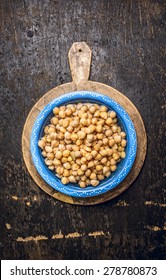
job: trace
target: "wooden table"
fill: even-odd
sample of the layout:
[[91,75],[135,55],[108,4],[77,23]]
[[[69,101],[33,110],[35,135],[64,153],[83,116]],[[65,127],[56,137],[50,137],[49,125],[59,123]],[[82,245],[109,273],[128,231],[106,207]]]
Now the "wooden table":
[[[2,90],[1,101],[1,186],[0,190],[1,222],[1,237],[0,246],[1,258],[6,259],[165,259],[165,245],[164,240],[166,227],[164,216],[165,204],[164,190],[166,173],[164,173],[164,150],[165,146],[164,137],[166,98],[164,91],[164,50],[165,46],[164,27],[164,1],[138,1],[102,0],[82,1],[52,0],[40,1],[35,0],[23,1],[1,1],[1,23],[2,27],[1,46],[1,85]],[[69,66],[67,58],[68,51],[74,41],[86,41],[92,49],[92,63],[90,79],[96,81],[108,84],[122,92],[133,102],[143,117],[148,137],[148,147],[146,160],[143,168],[137,179],[127,191],[111,201],[94,206],[75,206],[58,201],[44,193],[32,180],[24,164],[21,151],[21,135],[26,118],[31,108],[44,93],[55,86],[71,81]]]

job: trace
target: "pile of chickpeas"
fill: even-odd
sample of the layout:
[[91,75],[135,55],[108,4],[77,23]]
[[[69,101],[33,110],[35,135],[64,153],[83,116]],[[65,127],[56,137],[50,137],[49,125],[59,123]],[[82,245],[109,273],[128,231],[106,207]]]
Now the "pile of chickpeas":
[[38,146],[42,149],[42,154],[45,159],[45,163],[51,171],[55,171],[56,175],[61,179],[62,184],[77,183],[82,189],[89,185],[96,187],[99,183],[99,182],[116,170],[118,162],[126,156],[125,149],[127,143],[126,139],[126,133],[122,131],[118,123],[116,112],[108,110],[107,106],[89,103],[77,103],[53,108],[53,116],[50,120],[50,124],[44,128],[44,135],[38,142]]

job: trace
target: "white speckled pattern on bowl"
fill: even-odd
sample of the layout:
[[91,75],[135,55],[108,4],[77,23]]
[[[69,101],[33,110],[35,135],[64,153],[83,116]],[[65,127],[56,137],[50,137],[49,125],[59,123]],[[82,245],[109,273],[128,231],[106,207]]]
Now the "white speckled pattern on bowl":
[[[39,114],[34,124],[31,135],[31,143],[30,148],[33,162],[38,172],[43,179],[52,187],[56,190],[70,196],[79,197],[87,197],[100,195],[114,188],[122,182],[127,175],[131,169],[134,162],[136,156],[137,146],[136,132],[133,124],[129,116],[125,110],[116,102],[109,97],[96,92],[86,91],[76,91],[65,94],[55,99],[46,106]],[[97,103],[102,104],[115,111],[118,117],[118,121],[126,133],[127,137],[126,158],[120,161],[115,172],[114,172],[107,178],[100,182],[100,184],[96,187],[89,186],[85,188],[81,188],[76,184],[71,184],[63,185],[60,180],[55,174],[54,172],[50,171],[44,162],[44,160],[41,154],[41,150],[38,146],[38,140],[40,139],[42,130],[54,107],[59,106],[66,103],[76,103],[79,102],[86,102]]]

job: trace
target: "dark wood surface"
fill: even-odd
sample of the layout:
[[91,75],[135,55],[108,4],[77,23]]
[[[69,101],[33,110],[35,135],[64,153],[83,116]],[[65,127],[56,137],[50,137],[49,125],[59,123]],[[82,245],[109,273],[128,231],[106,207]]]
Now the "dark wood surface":
[[[6,259],[165,259],[165,232],[166,228],[164,215],[166,206],[164,192],[166,174],[164,169],[165,144],[164,139],[166,96],[164,91],[165,81],[164,63],[165,43],[164,1],[158,0],[127,1],[114,0],[70,1],[64,0],[50,1],[25,0],[19,1],[10,0],[1,1],[1,23],[2,33],[0,41],[1,69],[1,128],[0,132],[1,142],[1,172],[0,205],[1,213],[0,246],[1,258]],[[124,193],[115,199],[106,203],[94,206],[73,206],[54,199],[45,193],[33,182],[24,164],[21,151],[21,136],[25,120],[30,110],[42,95],[50,89],[62,83],[70,82],[71,78],[67,56],[69,49],[74,41],[86,41],[92,49],[92,63],[90,79],[110,85],[122,92],[135,104],[143,118],[147,132],[148,140],[148,149],[145,164],[139,176],[132,186]]]

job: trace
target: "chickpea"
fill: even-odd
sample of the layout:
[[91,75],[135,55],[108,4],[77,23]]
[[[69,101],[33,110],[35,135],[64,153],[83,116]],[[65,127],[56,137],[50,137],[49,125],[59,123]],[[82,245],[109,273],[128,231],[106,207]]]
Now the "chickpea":
[[45,162],[45,164],[49,166],[53,164],[53,161],[51,159],[47,159],[46,157]]
[[91,153],[89,153],[86,155],[86,159],[89,161],[91,161],[93,157]]
[[97,165],[96,168],[97,171],[99,171],[103,170],[103,166],[101,165]]
[[38,145],[41,149],[45,149],[44,148],[46,144],[45,141],[41,139],[41,140],[38,141]]
[[89,107],[89,110],[93,115],[97,109],[94,105],[93,105]]
[[64,150],[62,154],[63,154],[63,157],[69,157],[70,153],[70,151],[68,150]]
[[47,155],[46,151],[42,151],[42,154],[45,158]]
[[84,171],[80,169],[78,169],[77,172],[78,175],[81,176],[84,174]]
[[101,124],[100,124],[96,126],[96,130],[99,134],[100,133],[103,131],[103,128]]
[[86,177],[89,177],[91,173],[91,170],[89,169],[87,169],[85,173]]
[[125,138],[126,137],[126,133],[124,132],[120,132],[120,134],[121,138]]
[[81,188],[85,188],[86,187],[86,183],[81,181],[80,183],[79,181],[79,185]]
[[111,169],[112,172],[116,170],[117,166],[116,168],[116,165],[111,165],[110,169]]
[[56,115],[58,115],[60,110],[58,107],[56,107],[53,109],[53,113]]
[[97,153],[97,151],[93,150],[91,153],[92,157],[96,157]]
[[68,184],[69,182],[69,178],[65,177],[61,177],[63,178],[61,180],[62,184]]
[[121,137],[122,136],[118,135],[114,137],[115,143],[120,143],[121,141]]
[[70,126],[68,126],[67,129],[67,131],[71,133],[74,129],[74,127]]
[[107,113],[105,112],[101,112],[100,115],[101,118],[106,120],[107,118]]
[[100,174],[98,175],[97,176],[98,180],[100,180],[100,181],[104,179],[104,175]]
[[110,111],[109,114],[112,119],[116,117],[116,113],[114,111]]
[[59,113],[59,117],[63,119],[64,119],[66,115],[64,110],[60,110]]
[[91,179],[90,184],[95,187],[99,184],[99,181],[97,180],[92,180]]
[[53,165],[49,165],[48,168],[53,171],[55,168]]
[[109,140],[109,146],[111,147],[115,144],[115,140],[113,138]]
[[107,125],[111,125],[113,122],[112,118],[110,117],[108,117],[105,122]]
[[76,183],[76,180],[74,176],[72,175],[70,175],[68,179],[69,179],[69,182],[74,183]]
[[74,171],[79,169],[79,165],[77,164],[73,164],[72,166],[72,170],[74,170]]
[[126,153],[124,151],[122,152],[121,152],[120,156],[121,158],[125,158],[126,157]]
[[64,169],[63,176],[66,177],[70,176],[70,171],[68,169]]
[[107,160],[107,157],[103,157],[101,160],[102,165],[103,164],[106,164]]
[[100,115],[100,111],[98,110],[96,110],[94,114],[94,117],[99,117]]
[[87,136],[87,140],[88,142],[92,142],[94,139],[94,135],[92,134],[88,134]]
[[119,159],[119,155],[116,153],[114,153],[113,156],[113,158],[115,161]]
[[127,141],[124,139],[122,139],[121,144],[122,147],[126,147]]
[[67,116],[71,116],[72,114],[72,110],[69,108],[68,107],[65,111],[65,113]]
[[45,146],[45,150],[47,153],[51,153],[52,151],[52,147],[48,146]]
[[54,158],[54,153],[47,153],[47,158],[53,160]]
[[87,170],[87,166],[88,165],[85,164],[81,165],[81,169],[82,171],[86,171]]
[[62,166],[58,166],[56,169],[57,174],[62,175],[64,171],[64,168]]
[[104,166],[103,170],[103,174],[105,174],[109,172],[110,170],[108,166]]
[[92,180],[96,179],[96,173],[92,172],[90,175],[90,179]]
[[77,134],[79,139],[84,139],[86,137],[86,133],[82,131],[79,131]]
[[78,137],[76,133],[72,133],[70,137],[73,142],[76,142],[78,138]]
[[64,168],[67,169],[71,169],[71,164],[68,162],[67,162],[63,164]]

